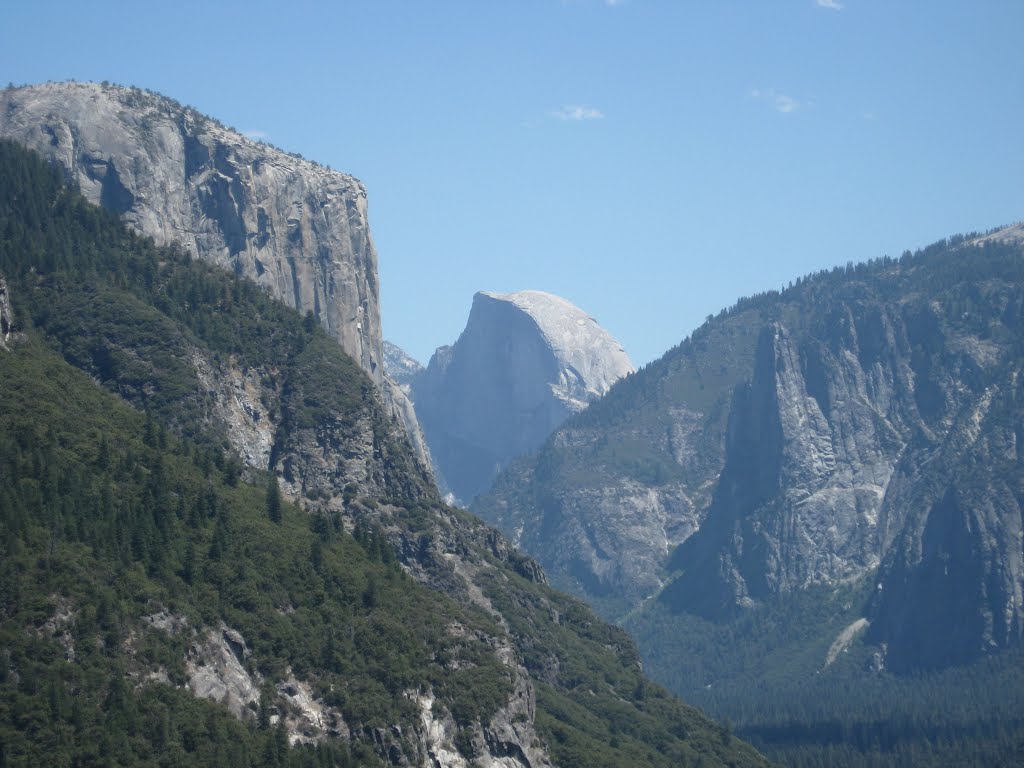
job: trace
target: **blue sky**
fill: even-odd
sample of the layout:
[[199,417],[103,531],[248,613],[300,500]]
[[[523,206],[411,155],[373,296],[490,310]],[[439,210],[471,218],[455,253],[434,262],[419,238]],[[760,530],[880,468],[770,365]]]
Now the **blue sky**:
[[465,322],[475,290],[543,289],[574,301],[620,338],[637,365],[656,358],[736,297],[777,287],[809,271],[925,245],[951,233],[986,229],[1024,218],[1024,52],[1024,2],[988,0],[480,0],[300,2],[11,2],[0,7],[0,81],[107,80],[155,89],[268,141],[358,176],[368,185],[371,223],[378,249],[385,335],[425,363],[434,347],[454,341]]

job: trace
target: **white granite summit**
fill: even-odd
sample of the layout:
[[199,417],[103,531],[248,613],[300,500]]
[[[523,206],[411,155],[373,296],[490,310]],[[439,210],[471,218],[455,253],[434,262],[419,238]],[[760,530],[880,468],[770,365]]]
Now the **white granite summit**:
[[504,294],[481,292],[477,296],[508,303],[531,318],[560,365],[558,380],[550,383],[552,394],[574,412],[580,411],[592,400],[605,394],[614,382],[635,370],[623,346],[593,318],[570,302],[553,294],[536,290],[525,290],[519,292]]
[[458,499],[467,502],[485,489],[512,458],[537,448],[567,417],[584,409],[588,403],[606,393],[614,382],[635,370],[621,344],[588,314],[563,298],[541,291],[529,290],[506,294],[480,292],[475,295],[467,326],[454,346],[437,349],[427,369],[413,383],[413,397],[439,476]]

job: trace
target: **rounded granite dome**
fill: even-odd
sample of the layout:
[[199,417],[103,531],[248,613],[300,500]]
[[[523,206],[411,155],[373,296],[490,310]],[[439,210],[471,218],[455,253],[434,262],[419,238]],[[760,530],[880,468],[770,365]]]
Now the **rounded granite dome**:
[[466,327],[454,345],[437,350],[426,371],[413,384],[413,397],[438,473],[457,498],[467,501],[488,488],[492,480],[514,457],[535,449],[569,416],[584,409],[588,403],[605,394],[614,383],[634,370],[621,344],[585,312],[564,299],[546,292],[530,290],[507,294],[477,292]]
[[551,383],[553,393],[573,411],[582,410],[588,402],[605,394],[614,382],[635,370],[621,343],[584,311],[565,299],[550,293],[536,290],[525,290],[506,294],[479,292],[477,296],[508,303],[529,316],[533,320],[562,369],[559,381]]

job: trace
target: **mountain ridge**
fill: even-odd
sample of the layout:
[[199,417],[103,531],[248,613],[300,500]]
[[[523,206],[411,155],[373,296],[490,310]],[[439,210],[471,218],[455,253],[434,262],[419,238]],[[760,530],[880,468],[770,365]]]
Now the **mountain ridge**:
[[[846,737],[833,736],[853,765],[900,764],[916,745],[941,764],[943,728],[983,738],[969,723],[1011,696],[997,675],[973,690],[971,703],[945,722],[937,704],[919,698],[969,670],[1012,669],[1022,644],[1021,617],[1022,561],[1018,386],[1024,331],[1024,268],[1018,224],[983,234],[958,235],[912,253],[818,272],[786,288],[741,300],[557,429],[538,452],[515,462],[472,507],[542,562],[553,584],[584,597],[605,616],[622,622],[636,636],[649,670],[677,691],[734,720],[741,735],[781,734],[770,756],[825,765],[825,750],[800,741],[837,724]],[[935,723],[928,731],[906,722],[888,748],[855,733],[881,734],[887,725],[870,719],[880,703],[870,697],[888,689],[915,699],[919,717]],[[830,666],[824,660],[844,628],[862,626]],[[1019,724],[1000,720],[1002,759],[1008,759]],[[839,690],[864,689],[849,706],[839,701]],[[806,695],[818,702],[816,709],[794,703]],[[983,749],[977,740],[956,750]]]
[[91,83],[62,82],[0,90],[0,133],[36,150],[57,162],[88,199],[122,215],[129,225],[165,246],[175,242],[194,254],[268,286],[275,295],[301,312],[310,311],[379,384],[381,380],[380,319],[376,280],[376,251],[369,234],[365,187],[355,178],[247,137],[170,98],[137,88]]

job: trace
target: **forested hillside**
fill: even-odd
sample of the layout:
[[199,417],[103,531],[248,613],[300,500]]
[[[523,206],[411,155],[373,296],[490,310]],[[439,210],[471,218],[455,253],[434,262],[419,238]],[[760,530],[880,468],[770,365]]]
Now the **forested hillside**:
[[762,765],[763,759],[727,731],[642,678],[634,645],[622,631],[601,623],[585,606],[548,588],[536,566],[467,514],[444,506],[366,376],[314,322],[276,303],[252,284],[129,233],[114,216],[86,203],[37,157],[0,141],[0,269],[11,311],[0,356],[0,594],[0,765],[217,765],[236,766],[422,764],[427,763],[586,766]]
[[473,508],[541,561],[557,584],[585,597],[638,638],[648,672],[677,692],[725,718],[774,758],[803,765],[842,765],[1015,764],[1024,742],[1017,694],[1022,636],[1024,464],[1019,446],[1024,422],[1021,363],[1024,346],[1024,264],[1019,226],[985,235],[957,236],[912,253],[819,272],[786,288],[741,300],[558,430],[540,451],[516,463]]

